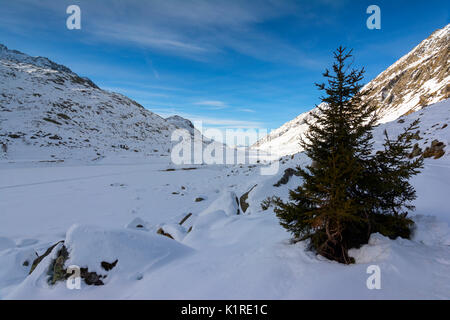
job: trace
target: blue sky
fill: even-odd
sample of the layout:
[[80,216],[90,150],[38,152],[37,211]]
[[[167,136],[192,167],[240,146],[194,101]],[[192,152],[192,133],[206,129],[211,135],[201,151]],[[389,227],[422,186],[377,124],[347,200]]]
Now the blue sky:
[[[0,42],[11,48],[33,55],[45,56],[70,68],[82,76],[88,76],[102,88],[119,92],[136,100],[147,108],[163,116],[178,114],[195,121],[202,120],[205,127],[228,128],[259,128],[274,129],[320,102],[314,83],[320,81],[323,70],[332,63],[332,51],[340,44],[354,48],[355,64],[366,68],[366,83],[373,78],[437,29],[449,23],[450,2],[441,0],[416,1],[342,0],[293,1],[287,0],[126,0],[88,0],[84,1],[48,0],[0,0]],[[73,3],[79,5],[82,12],[82,30],[67,30],[66,25],[66,8]],[[381,30],[368,30],[366,9],[371,3],[381,7]]]

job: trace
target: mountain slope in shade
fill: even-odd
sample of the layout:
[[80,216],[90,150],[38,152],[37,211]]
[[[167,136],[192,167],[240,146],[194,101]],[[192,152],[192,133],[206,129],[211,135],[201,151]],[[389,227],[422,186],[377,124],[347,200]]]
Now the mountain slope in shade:
[[[425,106],[450,98],[450,74],[449,51],[450,24],[441,29],[436,31],[428,38],[423,41],[410,52],[395,63],[366,85],[362,90],[369,92],[367,97],[379,106],[380,123],[392,121],[406,114],[419,110]],[[299,137],[303,136],[308,127],[304,122],[315,109],[300,115],[272,132],[252,146],[253,149],[261,150],[282,156],[296,153],[302,150],[299,144]]]
[[35,58],[0,45],[0,157],[12,160],[53,160],[76,159],[92,160],[101,158],[109,154],[129,153],[145,155],[168,155],[171,147],[171,133],[178,128],[188,129],[193,135],[194,130],[190,121],[179,117],[167,120],[146,109],[134,101],[122,95],[100,89],[89,79],[80,77],[69,69],[42,57]]

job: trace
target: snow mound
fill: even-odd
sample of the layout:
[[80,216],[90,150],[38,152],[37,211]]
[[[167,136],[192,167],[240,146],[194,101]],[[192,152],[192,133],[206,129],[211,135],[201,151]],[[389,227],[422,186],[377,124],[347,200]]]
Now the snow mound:
[[182,226],[177,223],[174,223],[170,224],[163,224],[161,228],[162,228],[164,232],[170,235],[174,240],[179,241],[181,242],[187,234],[188,230],[186,227]]
[[141,230],[148,230],[148,223],[142,219],[138,217],[136,218],[134,218],[131,222],[126,225],[126,228],[130,229]]
[[69,259],[65,265],[76,265],[82,267],[88,267],[90,272],[105,273],[101,266],[101,261],[112,262],[118,260],[117,266],[111,272],[124,276],[131,276],[137,273],[142,273],[162,266],[191,252],[191,249],[173,240],[155,234],[125,229],[109,230],[94,226],[80,225],[73,225],[67,233],[65,244],[69,252]]
[[388,238],[378,233],[376,233],[371,235],[368,244],[364,245],[359,249],[349,249],[349,255],[354,258],[356,263],[367,263],[378,262],[386,260],[390,257],[391,250],[390,246],[392,241]]
[[239,202],[238,198],[234,192],[230,191],[225,191],[222,195],[211,203],[207,209],[200,213],[200,217],[201,216],[207,215],[217,211],[224,211],[225,215],[230,216],[235,215],[240,213],[239,206]]

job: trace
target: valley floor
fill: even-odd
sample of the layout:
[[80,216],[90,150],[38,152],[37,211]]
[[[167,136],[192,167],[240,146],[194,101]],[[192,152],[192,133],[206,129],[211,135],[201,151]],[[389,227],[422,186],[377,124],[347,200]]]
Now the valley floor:
[[[448,192],[450,188],[450,165],[447,157],[437,160],[427,160],[424,172],[413,180],[418,193],[414,218],[417,226],[412,240],[390,240],[378,234],[373,235],[369,244],[352,252],[357,264],[347,266],[324,260],[306,249],[305,243],[289,244],[290,236],[279,224],[271,208],[263,212],[260,202],[269,195],[277,195],[287,199],[288,190],[301,183],[298,177],[292,177],[287,185],[273,186],[280,178],[285,168],[307,163],[302,154],[286,158],[277,175],[261,176],[259,166],[190,166],[188,170],[171,166],[166,158],[157,158],[144,161],[122,160],[90,164],[0,163],[0,299],[284,299],[450,299],[450,218]],[[29,276],[31,261],[59,240],[64,240],[70,255],[66,265],[75,264],[106,275],[103,286],[88,286],[83,283],[80,290],[69,290],[63,282],[49,286],[47,271],[55,252],[44,259]],[[366,285],[368,265],[378,265],[381,270],[381,290],[369,290]],[[236,215],[238,208],[236,200],[256,185],[246,201],[250,205],[245,214]],[[101,269],[100,262],[118,259],[117,267],[108,272]],[[175,239],[156,234],[161,227]],[[193,214],[182,224],[178,223],[189,213]]]

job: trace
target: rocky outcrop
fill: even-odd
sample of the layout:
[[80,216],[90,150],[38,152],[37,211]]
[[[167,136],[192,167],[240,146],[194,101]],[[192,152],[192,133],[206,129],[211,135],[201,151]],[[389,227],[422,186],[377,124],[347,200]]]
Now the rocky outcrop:
[[157,234],[167,237],[173,240],[174,240],[174,237],[170,234],[166,232],[165,232],[163,228],[159,228],[157,231]]
[[445,145],[444,143],[437,140],[432,141],[432,142],[430,147],[427,147],[423,153],[423,157],[425,158],[429,158],[433,157],[434,159],[438,159],[445,155]]
[[[254,185],[253,187],[248,190],[250,191],[248,191],[241,196],[239,200],[240,206],[243,213],[245,213],[249,207],[249,204],[247,202],[248,197],[250,193],[257,185]],[[238,213],[239,215],[239,212]]]
[[292,168],[288,168],[286,169],[285,169],[284,173],[280,180],[275,184],[274,183],[274,187],[279,187],[288,183],[290,179],[296,172],[296,170]]

